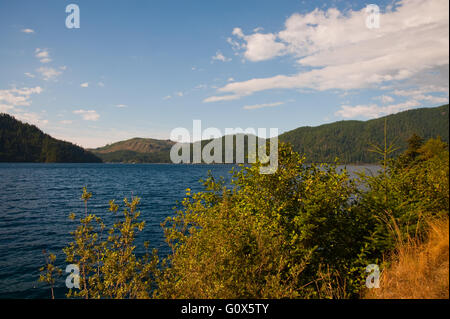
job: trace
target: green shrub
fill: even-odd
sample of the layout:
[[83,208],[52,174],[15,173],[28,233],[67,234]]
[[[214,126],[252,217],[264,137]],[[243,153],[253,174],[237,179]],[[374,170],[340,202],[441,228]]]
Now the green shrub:
[[335,165],[305,165],[305,160],[282,143],[279,150],[279,165],[276,174],[259,174],[259,163],[233,173],[232,187],[228,188],[210,176],[204,184],[207,191],[188,195],[175,215],[166,220],[164,227],[167,240],[173,252],[167,259],[168,267],[159,283],[159,296],[169,298],[298,298],[324,297],[322,285],[331,285],[322,278],[328,278],[334,287],[346,287],[340,297],[355,295],[361,285],[360,275],[367,264],[363,261],[366,225],[359,221],[365,217],[352,205],[352,196],[355,192],[355,186],[346,171],[338,172]]
[[361,180],[366,191],[360,192],[361,197],[359,203],[361,209],[369,212],[373,219],[374,235],[373,247],[382,252],[392,250],[397,242],[406,240],[411,237],[420,236],[423,231],[425,220],[435,217],[449,216],[449,158],[448,145],[438,138],[429,140],[423,145],[420,139],[416,137],[411,140],[410,147],[405,153],[389,162],[386,176],[381,174],[376,176],[361,175]]
[[[385,151],[383,155],[384,172],[375,176],[361,174],[359,180],[351,180],[346,170],[339,170],[335,164],[305,165],[305,158],[292,151],[290,146],[280,143],[278,170],[273,174],[260,174],[260,162],[232,172],[232,181],[227,186],[223,179],[217,180],[210,175],[204,182],[205,191],[193,193],[188,189],[185,197],[173,216],[168,217],[162,225],[171,253],[160,263],[156,251],[138,257],[134,243],[136,234],[144,228],[144,222],[139,222],[138,198],[124,199],[124,212],[118,213],[119,207],[114,201],[110,201],[110,211],[115,217],[115,224],[108,229],[101,218],[88,213],[87,203],[92,194],[84,188],[82,198],[85,203],[85,215],[72,235],[74,240],[64,249],[67,263],[77,264],[80,270],[80,289],[68,291],[67,297],[88,298],[349,298],[358,297],[365,282],[365,267],[370,264],[380,264],[384,254],[390,252],[398,242],[420,234],[425,218],[449,216],[449,159],[448,146],[439,139],[431,139],[424,144],[415,136],[409,150],[398,158],[388,161]],[[62,271],[54,265],[55,255],[49,255],[46,267],[42,267],[41,281],[50,285],[52,293],[56,278]]]

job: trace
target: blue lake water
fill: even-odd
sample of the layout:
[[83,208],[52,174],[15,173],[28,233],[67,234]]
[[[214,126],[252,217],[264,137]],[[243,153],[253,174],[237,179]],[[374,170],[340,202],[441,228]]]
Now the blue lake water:
[[[49,298],[50,290],[38,281],[40,267],[44,264],[43,250],[55,253],[58,257],[57,262],[64,270],[65,264],[62,249],[70,240],[69,232],[74,230],[77,224],[67,218],[71,212],[84,214],[84,204],[80,198],[83,185],[94,194],[89,203],[89,211],[107,219],[112,215],[108,212],[109,200],[114,199],[120,204],[124,197],[138,196],[142,199],[139,208],[141,212],[141,219],[146,221],[146,227],[137,239],[137,247],[142,247],[143,241],[150,241],[151,247],[158,248],[161,255],[167,254],[167,249],[160,224],[166,217],[173,214],[173,206],[184,197],[186,188],[190,188],[194,191],[202,191],[202,185],[199,180],[206,177],[209,169],[215,177],[224,176],[228,181],[231,165],[189,165],[154,164],[40,164],[0,163],[0,298]],[[359,170],[368,169],[375,173],[378,166],[346,166],[350,173]],[[58,280],[57,297],[63,297],[67,290],[64,286],[64,276]]]

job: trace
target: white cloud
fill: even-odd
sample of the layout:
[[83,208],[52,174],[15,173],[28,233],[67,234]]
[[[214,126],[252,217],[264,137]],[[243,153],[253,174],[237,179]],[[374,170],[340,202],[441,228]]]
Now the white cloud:
[[164,97],[163,100],[168,100],[172,98],[172,96],[170,95],[168,95]]
[[383,104],[390,103],[394,102],[394,98],[390,96],[386,95],[382,95],[378,97],[376,97],[376,99],[381,101]]
[[433,104],[441,104],[448,103],[449,100],[448,97],[444,97],[429,95],[416,95],[411,98],[413,98],[417,100],[424,101],[426,101]]
[[100,81],[100,82],[97,83],[98,86],[103,87],[106,85],[104,83]]
[[37,86],[33,88],[24,87],[19,89],[15,88],[4,90],[0,90],[0,104],[2,105],[1,109],[4,111],[13,109],[17,106],[30,106],[32,102],[29,97],[33,94],[40,94],[43,90],[41,87]]
[[45,119],[43,119],[41,114],[30,112],[25,112],[18,110],[12,114],[15,118],[19,120],[27,123],[36,125],[40,127],[45,126],[49,123],[49,121]]
[[258,104],[252,105],[247,105],[243,107],[243,109],[248,110],[258,109],[262,108],[271,107],[279,106],[284,104],[284,102],[275,102],[273,103]]
[[116,107],[121,108],[127,108],[128,106],[124,104],[117,104]]
[[35,33],[35,32],[34,30],[29,28],[24,28],[26,29],[22,29],[21,32],[29,34]]
[[203,99],[205,100],[202,101],[206,103],[213,102],[228,101],[240,99],[240,98],[245,95],[236,94],[232,94],[234,95],[213,96]]
[[233,35],[235,35],[239,38],[244,40],[246,44],[242,44],[238,47],[244,47],[245,51],[244,55],[246,59],[255,62],[266,60],[285,54],[286,45],[278,41],[276,35],[271,33],[264,34],[259,32],[259,30],[255,31],[256,33],[247,36],[243,34],[242,30],[236,27],[233,31]]
[[51,67],[41,67],[37,69],[36,68],[36,72],[40,73],[42,77],[45,81],[52,80],[56,80],[56,79],[62,72],[55,69]]
[[[431,103],[438,104],[448,103],[448,96],[449,94],[448,87],[438,86],[424,86],[424,87],[413,89],[406,90],[402,89],[393,90],[393,94],[398,96],[411,98],[415,100],[426,101]],[[432,93],[441,95],[445,93],[445,96],[441,96],[431,95]]]
[[[424,1],[418,0],[405,0],[398,2],[394,9],[381,13],[380,20],[381,25],[379,29],[368,29],[365,25],[366,15],[365,10],[342,12],[336,9],[323,10],[317,9],[305,14],[293,14],[286,20],[284,29],[277,33],[256,33],[246,36],[240,28],[235,28],[232,33],[237,40],[232,39],[228,42],[243,42],[233,46],[244,50],[243,57],[251,61],[263,61],[279,55],[290,55],[297,59],[297,66],[293,67],[294,75],[277,75],[265,78],[256,78],[241,82],[230,83],[219,89],[217,93],[230,94],[231,98],[211,97],[204,102],[212,101],[229,100],[271,89],[312,89],[318,91],[337,89],[345,90],[369,88],[379,88],[387,84],[407,81],[413,78],[432,78],[438,76],[433,73],[437,68],[448,75],[449,37],[449,2],[445,0]],[[298,72],[298,65],[302,71]]]
[[58,123],[65,125],[69,125],[73,123],[71,120],[63,120]]
[[244,34],[241,28],[237,28],[237,27],[233,29],[232,34],[233,35],[234,35],[240,38],[244,38]]
[[223,62],[227,62],[231,61],[231,58],[228,58],[223,55],[220,51],[217,51],[215,56],[212,57],[213,62],[215,60]]
[[243,48],[242,47],[241,43],[237,41],[230,37],[229,38],[228,36],[227,41],[231,46],[233,50],[234,52],[235,50],[235,55],[238,55],[238,51]]
[[400,96],[410,96],[424,94],[432,93],[432,92],[449,94],[449,90],[448,86],[436,85],[425,85],[420,88],[412,89],[398,89],[394,90],[393,94]]
[[89,84],[88,82],[83,82],[85,83],[81,83],[80,86],[84,88],[86,88],[90,85]]
[[79,109],[81,110],[76,110],[72,112],[75,114],[81,115],[84,120],[89,121],[96,121],[99,119],[100,115],[94,110],[87,110]]
[[34,78],[36,76],[34,74],[27,72],[23,73],[28,77],[30,78]]
[[35,57],[39,59],[41,63],[48,63],[52,61],[50,58],[48,49],[44,49],[36,48],[35,53]]
[[1,104],[0,102],[0,113],[5,113],[13,109],[13,106],[11,105],[5,104]]
[[416,100],[410,100],[405,102],[396,104],[392,104],[384,106],[379,106],[375,104],[350,106],[348,105],[342,105],[340,111],[339,109],[334,115],[340,116],[344,118],[353,118],[357,117],[374,118],[395,113],[413,108],[418,106],[421,104]]

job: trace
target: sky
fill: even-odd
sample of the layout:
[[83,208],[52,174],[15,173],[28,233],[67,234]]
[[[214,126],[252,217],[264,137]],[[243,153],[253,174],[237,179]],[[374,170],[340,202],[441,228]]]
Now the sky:
[[[447,104],[449,95],[449,0],[361,1],[336,1],[234,0],[222,1],[202,0],[52,1],[0,0],[0,111],[37,126],[51,136],[91,148],[134,137],[168,139],[173,128],[184,127],[192,132],[193,120],[201,120],[202,128],[214,127],[224,132],[226,128],[278,128],[279,134],[301,126],[315,126],[342,120],[366,120],[410,109]],[[66,28],[66,5],[78,4],[80,21],[79,28]],[[371,3],[378,6],[379,14],[367,8]]]

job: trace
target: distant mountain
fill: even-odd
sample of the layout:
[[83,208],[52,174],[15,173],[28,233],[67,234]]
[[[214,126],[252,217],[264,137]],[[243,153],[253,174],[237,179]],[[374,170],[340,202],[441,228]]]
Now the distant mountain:
[[[445,141],[449,142],[449,105],[444,105],[439,107],[415,109],[368,121],[341,121],[314,127],[301,127],[282,134],[278,137],[280,141],[291,143],[294,149],[301,154],[305,155],[309,162],[331,162],[338,158],[343,163],[373,163],[379,160],[378,156],[368,151],[370,144],[382,144],[385,118],[387,122],[388,141],[395,141],[401,153],[406,147],[406,140],[414,133],[426,139],[439,136]],[[96,149],[86,150],[71,143],[55,139],[39,130],[36,126],[23,123],[6,114],[0,114],[0,162],[111,162],[134,163],[171,163],[170,156],[170,150],[175,143],[169,140],[162,140],[147,138],[136,138],[111,144]],[[201,142],[202,148],[211,141],[205,140]],[[193,144],[190,144],[192,162]],[[223,151],[226,146],[222,137]],[[247,145],[247,137],[245,137],[245,149]]]
[[[88,149],[102,159],[105,162],[136,163],[172,163],[170,156],[170,151],[175,142],[168,140],[162,140],[147,138],[134,138],[127,140],[118,142],[94,149]],[[190,151],[190,161],[193,162],[193,153],[194,145],[201,143],[201,149],[212,140],[202,140],[201,142],[189,143]],[[245,151],[244,153],[246,159],[248,155],[247,149],[248,136],[244,135],[243,138]],[[225,137],[222,137],[222,154],[225,154]],[[233,138],[233,145],[236,144],[236,134]],[[263,139],[258,139],[257,143],[260,141]],[[235,159],[235,153],[232,158]]]
[[127,140],[118,142],[94,149],[88,149],[106,162],[138,163],[170,163],[170,149],[175,143],[169,140],[162,140],[147,138],[134,138]]
[[[394,141],[400,152],[406,149],[406,141],[414,132],[426,139],[440,135],[444,141],[449,142],[449,104],[438,107],[417,109],[406,111],[380,118],[367,121],[341,121],[314,127],[301,127],[280,135],[278,140],[291,143],[295,151],[306,156],[308,162],[333,162],[337,156],[341,163],[374,163],[380,160],[378,156],[368,151],[370,144],[382,144],[384,139],[384,123],[387,118],[387,125],[388,141]],[[175,143],[169,140],[163,140],[136,138],[90,150],[106,162],[165,163],[170,163],[170,149]],[[211,140],[201,141],[202,147]],[[193,147],[191,143],[191,160]],[[244,144],[247,145],[247,138]]]
[[384,123],[387,118],[387,134],[388,142],[394,141],[400,152],[405,151],[407,139],[414,133],[426,139],[440,135],[444,141],[449,142],[449,104],[433,108],[423,108],[405,111],[380,118],[367,121],[341,121],[314,127],[301,127],[280,135],[279,140],[291,143],[294,149],[301,154],[305,155],[309,162],[333,162],[337,156],[342,163],[373,163],[379,161],[379,156],[368,151],[370,144],[383,144],[384,138]]
[[0,114],[0,162],[51,162],[98,163],[103,161],[100,158],[81,147],[65,141],[58,140],[44,133],[34,125],[27,124],[17,120],[13,117],[7,114]]

